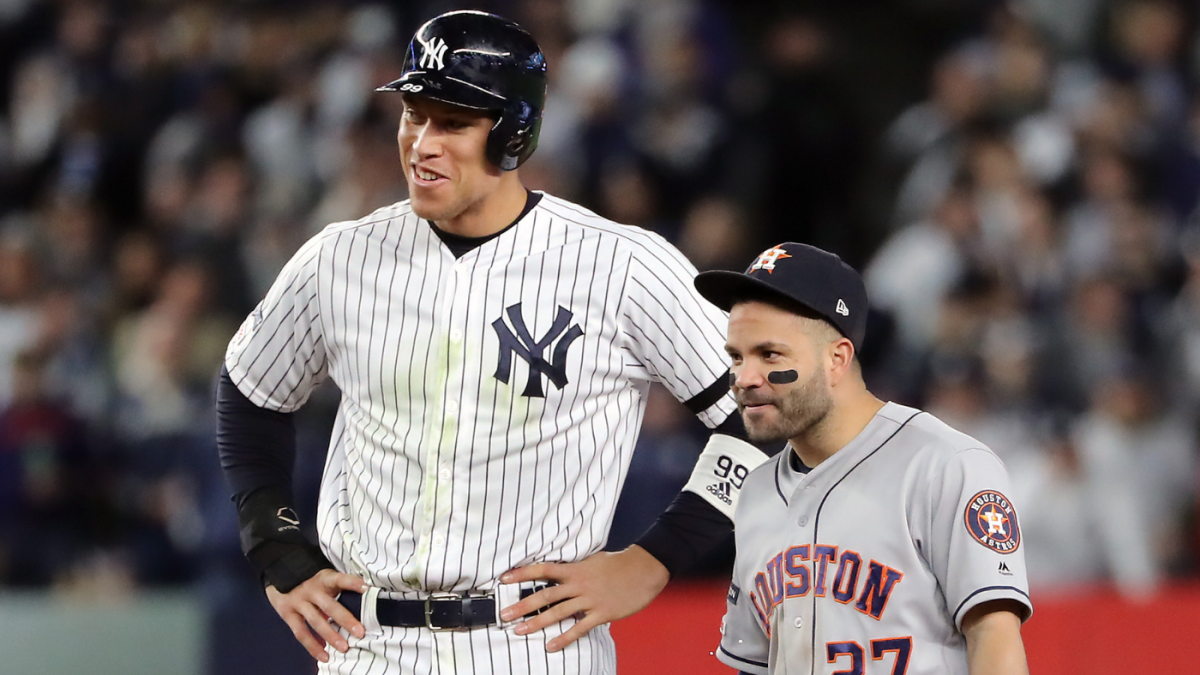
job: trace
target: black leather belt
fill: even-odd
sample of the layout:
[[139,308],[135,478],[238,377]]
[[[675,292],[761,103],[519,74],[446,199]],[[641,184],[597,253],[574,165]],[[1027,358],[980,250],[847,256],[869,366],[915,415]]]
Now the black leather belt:
[[[422,600],[399,600],[383,598],[376,598],[376,615],[380,626],[399,627],[423,627],[435,630],[460,630],[497,624],[496,599],[491,592],[475,595],[452,593],[434,593]],[[344,590],[339,597],[339,601],[361,620],[362,594]],[[546,584],[520,590],[520,598],[523,599],[547,587]],[[539,611],[526,616],[536,615]]]

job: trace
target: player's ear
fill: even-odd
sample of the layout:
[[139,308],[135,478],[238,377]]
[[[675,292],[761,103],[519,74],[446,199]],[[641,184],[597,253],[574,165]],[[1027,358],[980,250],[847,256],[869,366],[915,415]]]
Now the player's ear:
[[829,367],[828,379],[831,386],[837,385],[843,379],[854,370],[854,359],[855,353],[853,343],[845,337],[840,337],[830,343],[827,350]]

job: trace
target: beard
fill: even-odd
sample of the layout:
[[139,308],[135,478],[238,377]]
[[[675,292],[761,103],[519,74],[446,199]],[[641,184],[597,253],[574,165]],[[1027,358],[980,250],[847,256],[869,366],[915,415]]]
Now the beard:
[[[788,387],[783,393],[772,399],[756,397],[752,395],[738,397],[738,405],[748,434],[755,443],[767,443],[791,439],[803,434],[825,419],[833,404],[823,370],[816,368],[808,380],[801,384]],[[769,402],[776,407],[775,414],[759,419],[749,418],[744,414],[746,405],[755,405]]]

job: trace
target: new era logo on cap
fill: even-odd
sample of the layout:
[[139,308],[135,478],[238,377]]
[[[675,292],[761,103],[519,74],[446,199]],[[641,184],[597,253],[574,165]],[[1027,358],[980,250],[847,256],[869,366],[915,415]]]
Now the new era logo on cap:
[[850,313],[848,308],[843,299],[838,298],[837,304],[835,312],[844,316],[849,316]]

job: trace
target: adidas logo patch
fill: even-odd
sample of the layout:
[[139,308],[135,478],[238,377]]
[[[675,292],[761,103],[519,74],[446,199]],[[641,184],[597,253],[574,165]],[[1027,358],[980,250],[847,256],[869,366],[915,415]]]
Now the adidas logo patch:
[[730,482],[726,481],[722,481],[708,486],[706,489],[722,501],[729,505],[732,505],[731,493],[732,489]]

